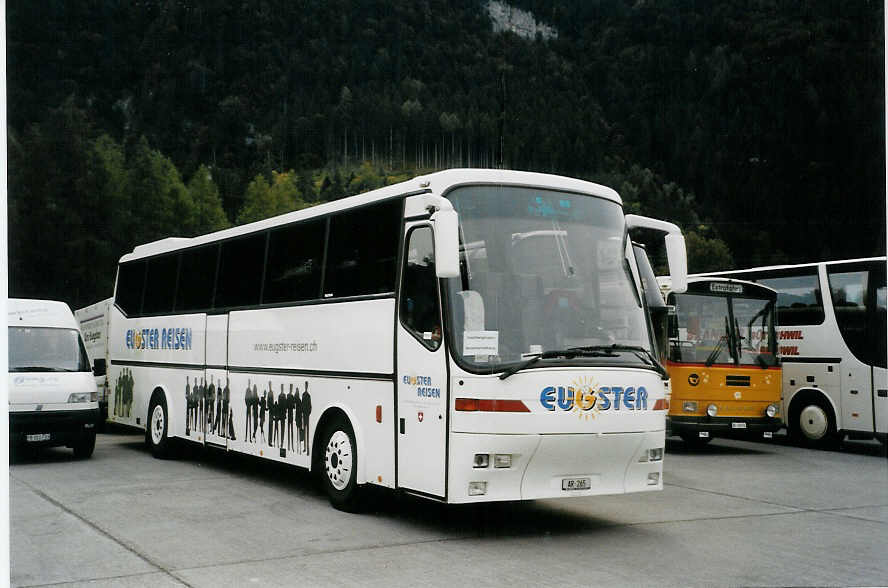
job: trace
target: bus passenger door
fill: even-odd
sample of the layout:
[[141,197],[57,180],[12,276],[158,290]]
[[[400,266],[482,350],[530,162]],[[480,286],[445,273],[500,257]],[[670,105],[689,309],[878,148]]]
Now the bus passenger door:
[[432,228],[427,224],[414,224],[407,231],[398,310],[397,341],[397,483],[399,487],[438,497],[445,497],[447,409],[447,386],[446,355],[443,343],[438,280],[435,273]]
[[227,434],[229,402],[225,400],[226,386],[230,396],[230,386],[227,382],[227,349],[228,315],[207,315],[206,342],[206,364],[204,389],[204,413],[202,427],[205,432],[205,441],[210,444],[223,447],[227,446]]
[[852,356],[843,359],[841,363],[841,389],[842,393],[841,420],[838,428],[848,431],[872,432],[874,420],[874,402],[873,343],[870,338],[874,316],[872,278],[866,266],[859,263],[829,265],[827,269],[833,308],[838,328]]

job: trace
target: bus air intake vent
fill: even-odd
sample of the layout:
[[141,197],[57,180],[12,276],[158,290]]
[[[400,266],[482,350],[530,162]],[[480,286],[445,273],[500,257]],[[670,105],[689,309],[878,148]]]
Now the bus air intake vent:
[[734,375],[726,375],[726,386],[743,387],[750,387],[750,376]]

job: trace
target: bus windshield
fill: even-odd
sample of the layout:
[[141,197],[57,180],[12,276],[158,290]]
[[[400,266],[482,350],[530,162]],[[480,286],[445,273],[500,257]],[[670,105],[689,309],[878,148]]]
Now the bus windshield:
[[43,327],[8,327],[9,342],[9,372],[79,372],[90,371],[89,362],[80,336],[77,330]]
[[763,353],[772,354],[776,351],[776,341],[774,337],[774,324],[775,306],[772,301],[760,299],[734,297],[731,301],[735,324],[737,331],[735,339],[738,351],[738,360],[741,365],[758,365],[758,356]]
[[774,323],[775,305],[771,300],[744,297],[695,294],[671,295],[676,307],[670,335],[670,360],[682,363],[703,363],[710,365],[717,363],[738,363],[742,365],[760,365],[759,354],[773,354],[775,350]]
[[453,326],[451,340],[455,355],[471,368],[492,371],[541,353],[591,346],[629,346],[649,351],[651,346],[644,313],[627,256],[629,250],[622,207],[615,202],[585,195],[541,189],[500,186],[475,186],[456,188],[447,195],[460,217],[461,277],[448,279],[448,300]]

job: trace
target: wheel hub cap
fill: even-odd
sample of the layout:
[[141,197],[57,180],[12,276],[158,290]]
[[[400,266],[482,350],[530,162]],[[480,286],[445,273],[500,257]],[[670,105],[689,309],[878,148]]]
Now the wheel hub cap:
[[342,431],[336,431],[330,439],[325,449],[325,470],[328,478],[333,487],[337,490],[343,490],[348,484],[353,466],[353,460],[351,443],[347,434]]
[[164,414],[162,406],[156,405],[152,414],[151,429],[152,442],[156,445],[160,443],[163,437],[164,425]]
[[818,440],[822,438],[826,435],[828,428],[828,418],[823,408],[815,405],[809,405],[802,410],[800,416],[800,428],[804,435],[810,439],[814,440]]

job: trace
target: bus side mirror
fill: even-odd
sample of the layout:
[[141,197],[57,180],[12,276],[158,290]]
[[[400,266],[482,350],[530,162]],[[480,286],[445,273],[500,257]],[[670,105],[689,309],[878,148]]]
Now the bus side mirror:
[[626,215],[627,228],[631,230],[635,228],[648,229],[660,232],[666,233],[665,242],[671,280],[671,290],[676,293],[684,293],[687,289],[687,261],[685,241],[680,229],[677,225],[664,221],[636,215]]
[[105,376],[107,372],[106,359],[102,358],[98,359],[95,359],[93,363],[93,372],[94,376]]
[[458,223],[458,213],[452,209],[441,209],[433,213],[431,218],[434,228],[434,242],[436,277],[441,278],[457,277],[460,275],[459,254]]
[[671,279],[671,288],[674,293],[684,293],[687,289],[687,283],[688,277],[686,247],[685,240],[681,233],[670,233],[665,236],[665,241],[667,252],[667,257]]

